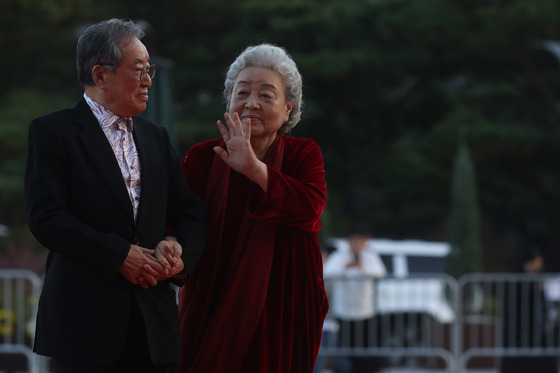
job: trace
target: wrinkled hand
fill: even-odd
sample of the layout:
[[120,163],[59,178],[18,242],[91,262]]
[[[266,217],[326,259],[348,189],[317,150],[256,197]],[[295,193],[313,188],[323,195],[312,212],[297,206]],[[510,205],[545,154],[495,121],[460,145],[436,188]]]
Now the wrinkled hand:
[[220,147],[215,147],[214,150],[224,161],[228,165],[237,172],[245,174],[254,167],[258,160],[254,152],[250,142],[251,134],[251,126],[250,119],[243,125],[238,113],[234,113],[232,118],[227,112],[224,116],[227,124],[227,126],[218,120],[217,124],[223,139],[226,145],[227,151]]
[[266,192],[268,188],[268,168],[256,155],[250,141],[251,139],[251,124],[250,119],[246,119],[246,124],[243,124],[238,113],[234,113],[232,117],[226,112],[224,116],[227,124],[227,128],[221,121],[217,121],[218,128],[226,145],[226,150],[218,146],[214,147],[215,153],[219,155],[226,164],[234,170],[244,175],[251,180],[256,183]]
[[154,251],[155,251],[154,255],[156,259],[167,271],[166,275],[163,277],[158,274],[160,273],[153,273],[149,265],[145,265],[144,269],[159,281],[164,280],[177,275],[182,272],[185,267],[181,257],[182,253],[182,247],[178,242],[175,237],[168,236],[163,240],[159,242]]
[[[156,259],[154,256],[155,251],[132,244],[131,243],[128,255],[120,268],[120,272],[132,285],[139,285],[146,289],[150,286],[156,286],[159,277],[169,273]],[[150,271],[146,271],[146,266],[150,267]]]
[[169,269],[177,264],[177,261],[181,258],[182,252],[182,246],[178,242],[176,238],[171,236],[166,236],[164,240],[160,241],[155,248],[155,257],[158,261],[161,264],[167,269]]

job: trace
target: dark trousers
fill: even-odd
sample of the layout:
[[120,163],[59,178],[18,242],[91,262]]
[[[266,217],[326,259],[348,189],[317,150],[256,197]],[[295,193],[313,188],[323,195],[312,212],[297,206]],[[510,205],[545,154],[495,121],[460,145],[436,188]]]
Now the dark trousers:
[[[340,328],[340,336],[339,342],[342,347],[381,347],[380,337],[379,333],[380,327],[380,320],[374,316],[373,318],[357,321],[339,320]],[[364,356],[350,356],[352,364],[352,373],[374,373],[388,366],[386,358],[379,356]]]
[[112,365],[100,365],[57,359],[54,359],[54,369],[56,373],[176,373],[179,364],[161,365],[154,365],[151,360],[148,347],[146,333],[144,323],[139,308],[133,299],[131,310],[131,319],[124,350],[118,360]]
[[558,371],[557,356],[538,356],[534,357],[516,356],[502,358],[502,364],[500,372],[503,373],[525,373],[529,372],[542,373],[557,373]]

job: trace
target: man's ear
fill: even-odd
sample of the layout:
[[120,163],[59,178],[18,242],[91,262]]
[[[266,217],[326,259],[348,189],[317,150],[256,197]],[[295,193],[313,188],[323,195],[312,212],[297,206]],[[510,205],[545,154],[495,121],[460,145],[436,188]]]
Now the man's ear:
[[92,75],[95,85],[101,88],[103,88],[105,84],[105,73],[108,71],[102,67],[104,66],[99,65],[95,65],[92,69]]

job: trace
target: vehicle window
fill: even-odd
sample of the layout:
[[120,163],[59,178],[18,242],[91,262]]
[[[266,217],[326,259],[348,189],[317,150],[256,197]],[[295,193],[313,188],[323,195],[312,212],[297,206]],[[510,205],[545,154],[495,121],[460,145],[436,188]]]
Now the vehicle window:
[[440,273],[444,271],[445,259],[442,257],[415,256],[409,255],[408,254],[408,269],[409,273]]
[[385,255],[381,254],[380,256],[382,261],[385,266],[386,270],[388,274],[393,274],[393,256],[391,255]]

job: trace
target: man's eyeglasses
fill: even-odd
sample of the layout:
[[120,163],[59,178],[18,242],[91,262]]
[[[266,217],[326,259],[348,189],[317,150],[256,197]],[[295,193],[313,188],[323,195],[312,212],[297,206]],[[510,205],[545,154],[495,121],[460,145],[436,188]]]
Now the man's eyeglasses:
[[[142,69],[138,69],[138,71],[141,71],[140,76],[140,80],[141,82],[146,78],[144,77],[149,76],[151,80],[152,79],[154,78],[156,71],[157,66],[154,64],[148,66],[144,66]],[[112,64],[102,63],[99,65],[105,66],[109,66],[116,67],[116,65]]]

